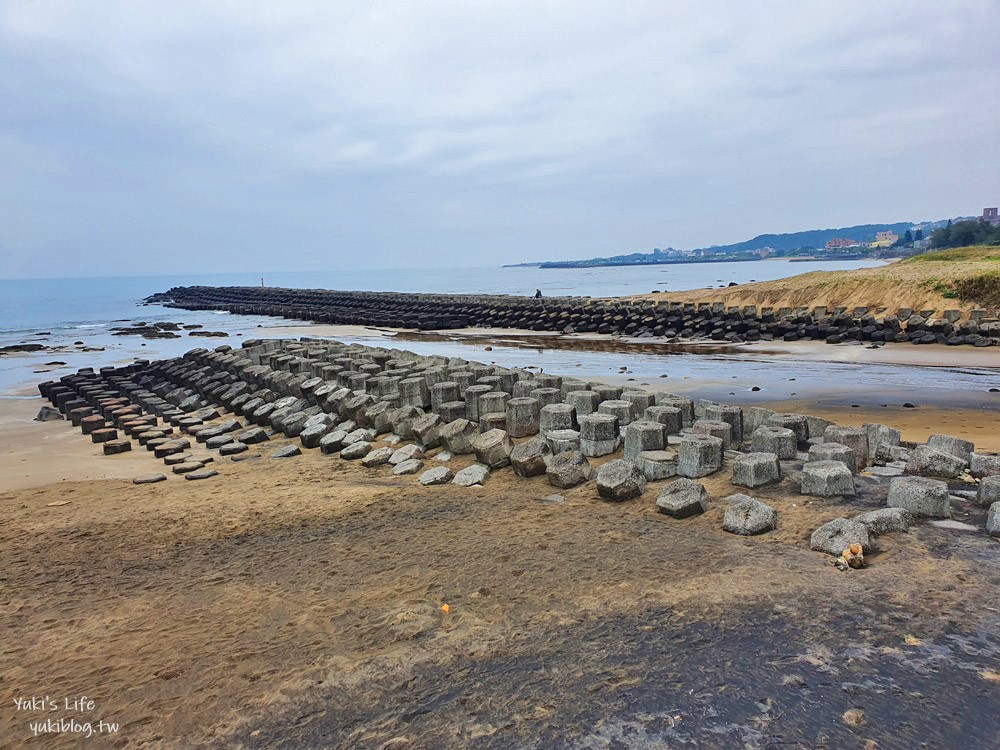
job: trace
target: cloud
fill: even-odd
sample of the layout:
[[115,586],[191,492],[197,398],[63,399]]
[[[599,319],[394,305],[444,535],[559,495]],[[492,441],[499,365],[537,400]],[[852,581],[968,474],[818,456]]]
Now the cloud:
[[[983,1],[704,3],[439,2],[314,3],[10,1],[0,10],[0,93],[11,106],[0,118],[0,143],[20,142],[17,157],[0,147],[0,167],[27,181],[24,201],[37,208],[83,192],[100,195],[41,227],[0,208],[14,252],[58,251],[72,240],[107,242],[109,261],[134,271],[157,266],[120,235],[153,223],[166,233],[148,243],[166,248],[173,239],[195,244],[190,258],[205,258],[198,236],[214,237],[211,260],[221,268],[233,257],[266,257],[266,248],[232,222],[267,228],[260,237],[287,236],[312,257],[339,241],[359,242],[374,265],[399,265],[402,239],[435,246],[447,260],[468,264],[610,253],[659,245],[694,246],[741,239],[750,232],[910,217],[917,219],[975,210],[1000,184],[985,162],[998,157],[996,88],[998,12],[995,3]],[[966,185],[957,192],[907,184],[907,163],[951,165],[976,153]],[[32,152],[62,178],[25,175],[24,154]],[[851,182],[856,193],[844,201],[829,186]],[[93,211],[121,226],[94,231]],[[182,233],[168,210],[192,217]],[[468,243],[477,241],[482,251],[468,257]],[[497,215],[509,223],[498,240]]]

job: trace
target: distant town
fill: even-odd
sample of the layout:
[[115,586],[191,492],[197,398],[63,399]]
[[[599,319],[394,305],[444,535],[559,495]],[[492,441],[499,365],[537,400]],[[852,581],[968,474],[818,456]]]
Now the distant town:
[[973,245],[1000,244],[1000,214],[997,207],[986,207],[978,217],[965,217],[917,223],[870,224],[850,227],[779,234],[765,234],[737,244],[693,249],[655,248],[651,251],[579,260],[533,262],[514,265],[525,267],[560,268],[752,261],[770,258],[784,258],[792,260],[843,260],[865,258],[895,258],[912,256],[932,249]]

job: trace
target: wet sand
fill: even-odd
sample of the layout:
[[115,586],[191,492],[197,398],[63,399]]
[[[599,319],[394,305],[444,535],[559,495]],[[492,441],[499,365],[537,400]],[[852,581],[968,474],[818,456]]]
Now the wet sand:
[[866,345],[843,344],[833,345],[818,341],[785,342],[781,341],[748,343],[739,345],[701,340],[677,344],[655,339],[640,339],[597,334],[554,334],[550,332],[532,332],[516,329],[471,328],[443,331],[421,332],[399,329],[318,324],[303,324],[269,327],[258,332],[269,338],[310,336],[340,338],[377,337],[406,341],[452,340],[488,345],[503,343],[521,344],[526,347],[608,351],[623,353],[668,353],[747,354],[816,362],[846,362],[947,367],[1000,368],[1000,347],[975,348],[934,345],[888,344],[873,350]]
[[52,483],[75,482],[86,480],[129,478],[149,472],[152,467],[149,458],[135,450],[115,456],[103,456],[103,445],[95,444],[65,420],[38,422],[33,421],[44,401],[37,394],[30,396],[28,391],[21,389],[16,396],[0,397],[0,492],[40,486]]

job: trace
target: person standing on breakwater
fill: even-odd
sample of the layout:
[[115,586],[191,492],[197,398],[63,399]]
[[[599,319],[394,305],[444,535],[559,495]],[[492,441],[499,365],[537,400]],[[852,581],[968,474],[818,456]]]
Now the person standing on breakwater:
[[536,289],[535,295],[533,296],[537,299],[541,299],[542,298],[542,294],[540,290],[541,289]]

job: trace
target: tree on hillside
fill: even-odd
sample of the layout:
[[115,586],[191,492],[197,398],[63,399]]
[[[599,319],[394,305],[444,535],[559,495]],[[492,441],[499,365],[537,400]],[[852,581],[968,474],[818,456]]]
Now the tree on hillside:
[[953,224],[950,220],[946,227],[934,230],[931,236],[931,248],[942,248],[961,247],[975,245],[1000,245],[1000,226],[996,226],[978,219],[957,222]]
[[907,246],[912,244],[914,239],[913,235],[908,228],[905,233],[902,237],[898,238],[894,244],[893,242],[893,247],[902,247]]
[[923,240],[923,233],[922,229],[917,229],[914,235],[914,240],[917,241]]

